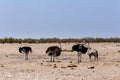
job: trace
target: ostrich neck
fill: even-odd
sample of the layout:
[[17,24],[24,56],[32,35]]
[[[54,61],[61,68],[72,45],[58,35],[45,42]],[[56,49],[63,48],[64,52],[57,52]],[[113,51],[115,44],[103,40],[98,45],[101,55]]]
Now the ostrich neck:
[[59,44],[61,51],[62,49],[61,43],[60,42]]

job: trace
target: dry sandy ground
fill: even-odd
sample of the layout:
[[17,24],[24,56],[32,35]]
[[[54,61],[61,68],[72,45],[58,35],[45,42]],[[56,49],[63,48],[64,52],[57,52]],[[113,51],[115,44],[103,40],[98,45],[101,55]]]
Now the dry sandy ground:
[[[58,45],[57,43],[53,43],[49,44],[48,43],[44,44],[0,44],[0,80],[120,80],[120,52],[117,51],[120,50],[120,43],[90,43],[91,47],[97,49],[99,53],[99,61],[93,61],[95,60],[89,61],[89,58],[87,54],[84,54],[82,57],[82,62],[78,64],[77,61],[77,53],[75,52],[62,52],[62,55],[58,57],[55,58],[55,62],[54,63],[50,62],[50,57],[45,54],[47,47],[54,45]],[[18,48],[21,46],[31,46],[33,49],[33,54],[32,52],[29,56],[29,60],[25,61],[24,59],[24,55],[18,52]],[[75,43],[65,43],[67,44],[62,44],[62,48],[70,50],[71,48]],[[94,68],[93,69],[89,69],[89,67],[93,67],[94,65]]]

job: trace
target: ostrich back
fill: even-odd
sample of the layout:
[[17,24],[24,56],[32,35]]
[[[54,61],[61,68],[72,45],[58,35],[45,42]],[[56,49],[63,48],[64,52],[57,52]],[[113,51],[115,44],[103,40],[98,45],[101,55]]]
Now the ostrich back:
[[73,45],[72,49],[73,51],[82,52],[84,54],[87,52],[88,48],[81,44],[76,44],[78,45]]
[[30,47],[20,47],[19,50],[20,53],[24,52],[25,53],[32,52],[32,48]]
[[48,47],[46,51],[46,52],[48,55],[49,56],[54,55],[56,57],[61,55],[61,49],[57,46],[50,46],[52,47]]

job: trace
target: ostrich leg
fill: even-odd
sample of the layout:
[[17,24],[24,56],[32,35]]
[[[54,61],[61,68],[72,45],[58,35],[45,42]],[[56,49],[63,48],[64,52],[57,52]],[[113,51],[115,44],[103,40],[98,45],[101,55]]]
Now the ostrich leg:
[[98,62],[98,51],[96,56],[97,60]]
[[51,60],[50,60],[52,63],[52,54],[51,56]]
[[89,58],[91,62],[91,55],[89,53]]
[[54,54],[53,57],[53,62],[55,62],[54,58]]
[[28,60],[28,53],[25,53],[25,60]]
[[51,62],[54,62],[54,55],[51,55]]
[[78,63],[81,62],[80,56],[80,52],[78,52]]
[[78,52],[78,63],[80,63],[81,62],[82,54],[81,52]]
[[95,55],[95,60],[98,61],[98,55]]

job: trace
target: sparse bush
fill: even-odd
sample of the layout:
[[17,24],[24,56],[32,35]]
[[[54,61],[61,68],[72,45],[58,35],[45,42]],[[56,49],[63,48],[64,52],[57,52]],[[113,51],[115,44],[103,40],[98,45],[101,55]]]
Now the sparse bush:
[[28,38],[22,39],[18,39],[10,37],[8,38],[0,39],[0,43],[56,43],[60,42],[65,43],[78,42],[84,42],[82,41],[89,42],[118,42],[116,43],[120,42],[120,38],[91,38],[93,37],[79,38],[80,39],[76,38],[78,39],[72,38],[63,39],[55,38],[44,38],[36,39]]

